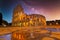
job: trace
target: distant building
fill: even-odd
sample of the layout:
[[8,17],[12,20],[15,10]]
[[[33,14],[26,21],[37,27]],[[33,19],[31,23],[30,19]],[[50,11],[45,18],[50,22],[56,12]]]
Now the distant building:
[[46,21],[46,24],[49,25],[60,25],[60,20],[54,20],[56,21],[51,20],[53,21]]
[[12,23],[8,23],[8,26],[12,26]]
[[25,14],[23,9],[21,5],[17,5],[16,8],[14,8],[12,21],[12,26],[22,26],[20,27],[25,26],[37,26],[46,25],[46,19],[43,15],[37,14],[33,14],[29,15]]
[[56,25],[60,25],[60,20],[56,20],[55,23],[56,21]]
[[46,24],[49,25],[55,25],[55,21],[47,21]]
[[0,13],[0,25],[2,25],[2,13]]

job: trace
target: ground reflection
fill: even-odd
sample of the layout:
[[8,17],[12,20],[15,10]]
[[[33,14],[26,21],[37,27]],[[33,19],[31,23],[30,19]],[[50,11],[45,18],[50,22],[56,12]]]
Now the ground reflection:
[[[25,32],[24,30],[22,33],[20,32],[22,34],[24,35],[25,38],[25,40],[60,40],[59,36],[60,37],[60,34],[58,33],[57,32],[60,31],[60,29],[58,30],[56,28],[55,29],[53,28],[51,29],[51,28],[46,28],[47,29],[41,28],[41,30],[40,31],[32,31],[32,32],[28,31]],[[7,35],[0,36],[0,40],[11,40],[11,34],[7,34]],[[47,33],[44,33],[45,30],[48,30],[48,32]],[[52,34],[52,32],[56,32]],[[54,37],[55,35],[56,37]],[[19,32],[18,32],[19,35]],[[56,34],[55,33],[56,33]]]
[[4,35],[0,36],[0,40],[11,40],[11,34],[6,34],[8,35]]

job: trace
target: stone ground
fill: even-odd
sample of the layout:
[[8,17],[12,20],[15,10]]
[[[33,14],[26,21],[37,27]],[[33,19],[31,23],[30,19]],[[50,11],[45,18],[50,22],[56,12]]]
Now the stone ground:
[[[0,40],[11,40],[11,33],[17,31],[18,33],[19,30],[24,32],[20,32],[23,34],[25,40],[60,40],[60,26],[49,26],[45,28],[45,27],[40,28],[42,27],[34,27],[36,28],[32,27],[33,28],[29,27],[23,28],[22,29],[19,27],[1,27],[0,30]],[[34,32],[34,30],[35,30],[35,31]]]

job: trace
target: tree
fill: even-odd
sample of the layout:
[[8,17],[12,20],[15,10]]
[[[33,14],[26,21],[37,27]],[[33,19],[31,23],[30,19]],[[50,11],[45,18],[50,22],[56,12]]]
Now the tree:
[[2,24],[3,26],[7,26],[8,24],[8,22],[4,20],[2,20]]
[[2,25],[2,13],[0,13],[0,25]]

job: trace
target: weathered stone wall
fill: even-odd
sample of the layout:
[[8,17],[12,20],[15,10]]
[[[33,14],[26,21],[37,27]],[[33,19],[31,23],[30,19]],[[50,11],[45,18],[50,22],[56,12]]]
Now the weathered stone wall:
[[26,27],[29,26],[39,26],[46,25],[46,20],[44,16],[43,15],[35,14],[28,15],[24,13],[23,8],[19,5],[17,6],[16,7],[13,12],[13,16],[12,23],[13,26],[22,26],[20,27],[24,26]]

